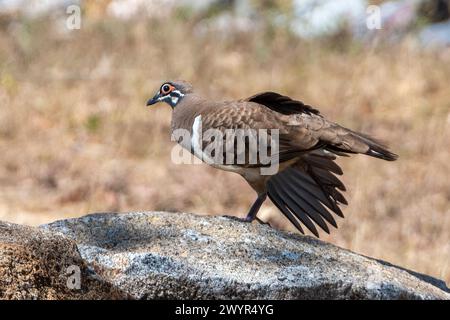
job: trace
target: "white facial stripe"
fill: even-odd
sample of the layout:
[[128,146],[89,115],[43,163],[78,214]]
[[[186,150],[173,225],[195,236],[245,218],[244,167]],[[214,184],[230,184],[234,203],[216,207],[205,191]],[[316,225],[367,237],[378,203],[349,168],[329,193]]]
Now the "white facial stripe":
[[174,90],[166,96],[164,97],[166,98],[170,98],[171,100],[171,105],[174,106],[175,106],[182,97],[185,95],[178,90]]
[[174,90],[173,92],[172,90],[172,93],[176,93],[178,96],[179,97],[184,97],[184,94],[178,90]]

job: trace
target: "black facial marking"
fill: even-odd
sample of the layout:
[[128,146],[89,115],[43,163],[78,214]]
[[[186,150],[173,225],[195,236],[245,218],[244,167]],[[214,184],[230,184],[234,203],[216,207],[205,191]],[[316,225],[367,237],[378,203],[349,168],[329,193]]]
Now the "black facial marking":
[[184,96],[181,92],[176,89],[174,90],[164,97],[164,101],[170,105],[173,108],[181,101]]

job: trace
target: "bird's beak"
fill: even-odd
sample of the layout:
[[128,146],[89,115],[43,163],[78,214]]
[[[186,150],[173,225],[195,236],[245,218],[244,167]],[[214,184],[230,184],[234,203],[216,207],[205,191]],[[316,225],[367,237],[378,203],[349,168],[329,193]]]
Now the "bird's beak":
[[161,98],[159,91],[154,97],[148,100],[146,105],[149,106],[157,103],[160,102],[160,96]]

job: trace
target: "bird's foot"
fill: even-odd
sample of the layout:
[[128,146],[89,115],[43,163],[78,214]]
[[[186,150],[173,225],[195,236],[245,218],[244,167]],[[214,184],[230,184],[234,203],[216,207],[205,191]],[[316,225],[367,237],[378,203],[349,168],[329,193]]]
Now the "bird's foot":
[[234,216],[226,215],[221,216],[232,220],[233,220],[241,222],[245,222],[250,223],[254,220],[258,221],[260,224],[265,225],[271,225],[267,222],[263,221],[257,217],[254,217],[248,216],[244,218],[242,218]]
[[263,221],[257,217],[255,218],[260,224],[265,225],[271,226],[270,225],[270,223],[268,222]]

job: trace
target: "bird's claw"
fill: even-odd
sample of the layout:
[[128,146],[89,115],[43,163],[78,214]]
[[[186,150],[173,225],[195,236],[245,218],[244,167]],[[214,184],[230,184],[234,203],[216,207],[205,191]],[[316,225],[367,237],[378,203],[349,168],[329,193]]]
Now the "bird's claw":
[[248,217],[248,216],[244,218],[237,217],[235,216],[225,215],[222,217],[236,221],[243,222],[251,223],[254,220],[258,221],[260,224],[265,225],[269,225],[269,226],[271,225],[267,222],[262,221],[262,220],[257,217],[256,217],[252,219]]
[[258,218],[258,217],[254,218],[261,224],[263,225],[267,225],[270,226],[270,223],[269,222],[265,222]]

